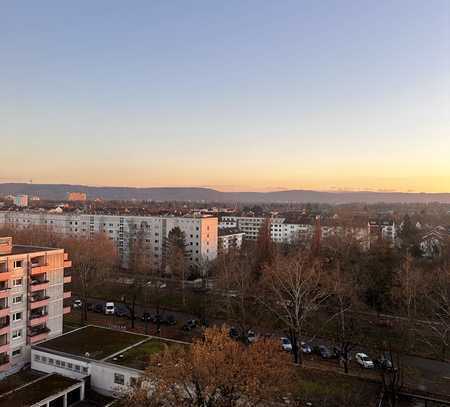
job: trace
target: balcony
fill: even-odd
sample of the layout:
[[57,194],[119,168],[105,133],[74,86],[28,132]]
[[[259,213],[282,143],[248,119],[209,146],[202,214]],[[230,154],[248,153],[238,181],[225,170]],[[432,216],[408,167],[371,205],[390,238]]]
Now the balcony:
[[69,276],[64,276],[64,284],[67,284],[72,282],[70,274]]
[[5,286],[1,287],[0,288],[0,299],[9,297],[10,292],[10,288]]
[[65,261],[68,260],[68,253],[64,253],[64,259]]
[[30,318],[29,325],[31,327],[36,327],[34,326],[45,324],[48,320],[48,313],[44,313],[40,314],[30,314]]
[[64,260],[64,268],[68,268],[72,267],[72,261],[70,260]]
[[45,279],[41,280],[32,280],[31,285],[30,283],[31,291],[32,292],[34,292],[44,290],[48,288],[49,286],[49,281]]
[[39,326],[41,327],[36,327],[30,328],[28,335],[30,339],[30,343],[33,344],[40,341],[44,340],[48,338],[48,334],[51,330],[45,326]]
[[48,306],[49,302],[49,296],[38,296],[34,297],[30,297],[30,308],[31,310],[46,306]]
[[47,265],[32,264],[31,269],[31,276],[42,274],[47,272],[50,271],[51,267]]
[[63,298],[66,299],[71,298],[71,291],[67,291],[63,292]]
[[9,355],[5,353],[1,354],[0,355],[0,372],[3,372],[8,370],[10,366],[10,362]]
[[63,314],[69,314],[71,311],[71,306],[69,305],[70,306],[65,306],[63,309]]
[[8,343],[4,343],[6,344],[0,345],[0,354],[3,353],[9,352],[10,348],[10,344]]
[[0,322],[0,336],[3,335],[8,334],[10,330],[10,323],[9,316],[2,319],[4,320]]
[[12,272],[8,272],[4,271],[6,272],[0,272],[0,282],[3,281],[7,281],[11,279],[12,277]]
[[10,309],[7,303],[5,301],[2,303],[0,303],[0,318],[6,317],[9,316],[10,312]]

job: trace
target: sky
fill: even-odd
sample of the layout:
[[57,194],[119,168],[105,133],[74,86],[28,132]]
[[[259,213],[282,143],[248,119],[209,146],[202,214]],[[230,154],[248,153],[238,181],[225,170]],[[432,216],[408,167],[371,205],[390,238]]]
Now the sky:
[[0,182],[18,182],[32,179],[34,183],[62,183],[113,186],[204,186],[226,191],[300,189],[450,192],[450,1],[446,0],[321,0],[254,1],[250,0],[153,0],[149,1],[81,0],[74,2],[0,0]]

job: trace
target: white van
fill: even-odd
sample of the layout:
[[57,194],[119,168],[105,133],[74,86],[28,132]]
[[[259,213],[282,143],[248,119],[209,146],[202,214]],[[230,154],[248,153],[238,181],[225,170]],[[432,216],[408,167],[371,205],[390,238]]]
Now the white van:
[[115,313],[115,307],[114,302],[106,302],[105,309],[105,315],[114,315]]

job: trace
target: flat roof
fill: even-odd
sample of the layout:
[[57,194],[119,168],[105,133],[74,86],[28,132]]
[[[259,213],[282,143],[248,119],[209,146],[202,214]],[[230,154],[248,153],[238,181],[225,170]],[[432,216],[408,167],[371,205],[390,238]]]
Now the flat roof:
[[148,336],[121,331],[90,325],[72,331],[55,338],[39,343],[35,348],[51,350],[96,360],[102,360],[126,348],[137,344],[140,342],[149,338]]
[[8,392],[17,388],[33,381],[45,375],[45,373],[38,372],[34,370],[24,370],[13,374],[9,375],[0,381],[0,395]]
[[166,349],[170,346],[181,346],[183,345],[157,338],[150,338],[145,342],[131,348],[120,354],[106,360],[106,362],[140,370],[144,370],[148,366],[150,357]]
[[51,374],[35,381],[29,383],[18,389],[0,397],[0,407],[21,407],[35,404],[72,386],[80,382],[81,381],[55,374]]
[[38,252],[45,252],[58,250],[62,250],[64,249],[56,248],[52,248],[35,246],[19,245],[13,245],[12,250],[8,253],[2,253],[1,252],[0,257],[4,257],[12,255],[16,255],[33,253]]

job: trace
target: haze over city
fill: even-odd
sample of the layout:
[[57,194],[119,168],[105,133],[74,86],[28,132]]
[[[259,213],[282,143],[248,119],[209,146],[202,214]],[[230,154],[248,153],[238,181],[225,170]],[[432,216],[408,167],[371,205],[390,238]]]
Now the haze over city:
[[0,17],[0,121],[1,158],[0,183],[32,179],[40,183],[61,183],[121,186],[205,186],[224,191],[266,191],[297,188],[323,190],[377,190],[450,192],[450,3],[446,1],[329,1],[230,1],[224,2],[140,1],[129,3],[112,1],[81,1],[71,4],[54,1],[3,3]]

